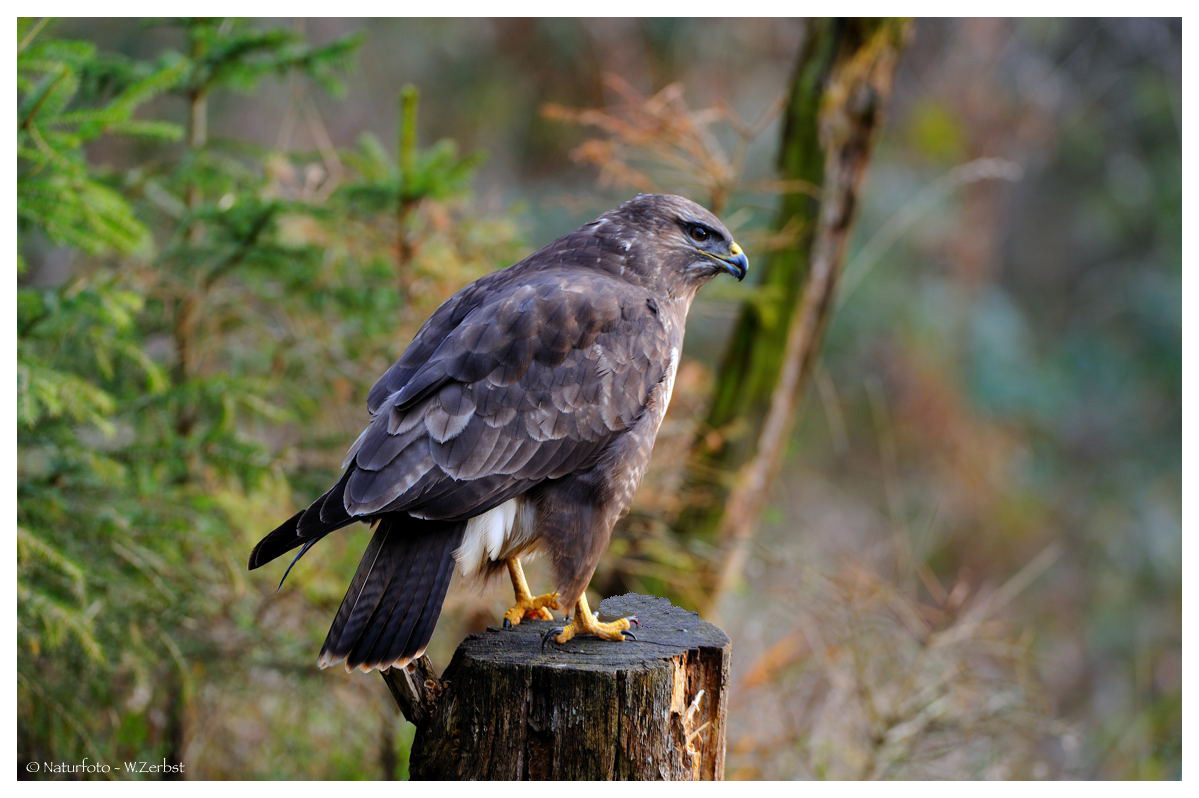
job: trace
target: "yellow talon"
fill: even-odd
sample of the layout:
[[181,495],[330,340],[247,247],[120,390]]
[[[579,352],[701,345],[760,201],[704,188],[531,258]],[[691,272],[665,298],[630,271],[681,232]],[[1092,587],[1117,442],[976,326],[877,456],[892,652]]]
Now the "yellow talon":
[[559,609],[559,593],[548,593],[533,598],[526,581],[519,559],[513,557],[505,560],[512,581],[516,602],[504,614],[505,625],[518,625],[526,618],[536,620],[553,620],[551,609]]
[[513,625],[518,625],[523,619],[540,620],[553,620],[551,609],[559,609],[558,599],[560,594],[554,593],[548,593],[537,597],[517,598],[517,602],[504,613],[504,620]]
[[565,643],[577,635],[587,633],[601,639],[613,641],[623,641],[625,637],[624,632],[630,628],[634,619],[626,617],[610,622],[599,622],[590,609],[585,594],[577,602],[574,614],[571,620],[554,639],[559,644]]

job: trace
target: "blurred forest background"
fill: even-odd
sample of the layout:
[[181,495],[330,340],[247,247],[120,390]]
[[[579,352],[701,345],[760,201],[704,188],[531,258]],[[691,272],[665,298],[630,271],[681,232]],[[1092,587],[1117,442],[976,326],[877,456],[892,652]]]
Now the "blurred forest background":
[[[763,265],[781,261],[803,231],[776,228],[779,199],[805,191],[776,173],[783,114],[800,44],[817,23],[794,20],[22,20],[18,26],[18,771],[26,761],[183,761],[189,778],[403,778],[410,736],[378,676],[317,671],[314,658],[368,536],[364,526],[327,539],[277,593],[280,570],[245,572],[252,543],[329,484],[365,418],[365,393],[435,306],[464,285],[644,189],[670,190],[717,207],[751,256],[751,279],[713,283],[693,308],[684,364],[646,485],[596,578],[595,592],[654,591],[717,620],[735,640],[727,774],[733,778],[1176,778],[1181,774],[1181,284],[1181,23],[1156,20],[917,20],[909,32],[870,168],[833,314],[763,511],[737,545],[736,570],[707,579],[731,542],[692,532],[683,467],[696,443],[729,432],[704,425],[738,315],[771,306]],[[443,667],[463,634],[497,621],[506,601],[500,587],[481,596],[453,588],[430,654]]]

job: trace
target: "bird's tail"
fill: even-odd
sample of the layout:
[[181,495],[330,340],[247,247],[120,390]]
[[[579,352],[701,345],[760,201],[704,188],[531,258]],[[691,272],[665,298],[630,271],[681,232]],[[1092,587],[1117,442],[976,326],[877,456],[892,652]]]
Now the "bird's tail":
[[453,551],[460,545],[465,523],[416,520],[406,515],[394,514],[381,517],[320,652],[319,665],[324,668],[344,660],[347,670],[400,667],[422,654],[433,633],[454,567]]

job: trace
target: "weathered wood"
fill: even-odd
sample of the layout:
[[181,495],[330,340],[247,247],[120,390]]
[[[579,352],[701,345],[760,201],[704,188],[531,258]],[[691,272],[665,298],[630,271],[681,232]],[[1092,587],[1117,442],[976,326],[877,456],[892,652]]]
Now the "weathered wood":
[[707,780],[723,778],[730,652],[729,638],[718,628],[660,598],[630,594],[605,600],[600,605],[601,618],[636,614],[641,624],[633,630],[638,638],[621,643],[579,637],[560,647],[552,641],[543,647],[542,634],[562,622],[526,621],[512,629],[493,628],[468,638],[460,645],[440,684],[431,689],[423,722],[419,721],[409,768],[413,779],[594,780]]
[[428,657],[423,655],[404,668],[391,668],[382,672],[382,676],[401,712],[408,721],[419,728],[427,722],[437,699],[440,688],[440,683]]

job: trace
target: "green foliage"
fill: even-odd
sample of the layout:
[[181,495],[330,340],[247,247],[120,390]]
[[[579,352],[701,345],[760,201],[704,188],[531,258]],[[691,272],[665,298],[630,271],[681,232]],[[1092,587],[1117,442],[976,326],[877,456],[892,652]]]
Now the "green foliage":
[[[295,459],[319,465],[297,469],[302,493],[328,480],[355,423],[344,411],[394,355],[404,336],[404,311],[390,239],[361,234],[404,205],[406,231],[423,255],[405,266],[415,275],[434,275],[410,315],[423,317],[453,288],[501,264],[509,249],[482,244],[512,238],[504,223],[474,217],[452,226],[429,222],[424,211],[447,218],[470,199],[469,182],[478,158],[458,156],[450,143],[416,147],[414,104],[406,147],[395,164],[367,137],[328,203],[297,185],[294,175],[312,156],[270,152],[244,141],[209,137],[208,100],[222,91],[252,92],[268,76],[297,75],[334,89],[357,38],[313,47],[293,32],[232,20],[181,20],[165,24],[182,36],[182,46],[141,61],[100,53],[90,43],[50,38],[44,21],[18,26],[18,212],[22,273],[18,287],[18,534],[19,756],[26,761],[195,759],[195,716],[239,696],[253,704],[253,689],[211,687],[247,683],[246,670],[269,671],[310,693],[312,641],[307,622],[301,635],[262,624],[261,616],[276,599],[265,580],[247,581],[243,562],[254,540],[294,510],[289,488],[270,453],[302,435],[306,447]],[[139,163],[120,177],[95,165],[88,146],[136,136]],[[350,736],[354,746],[326,765],[344,777],[362,775],[362,745],[370,746],[375,728]],[[345,584],[318,581],[308,600],[334,602]],[[282,777],[287,763],[252,761],[241,765]],[[52,256],[69,262],[65,280],[46,265]],[[159,118],[166,108],[186,109],[185,119]],[[163,94],[184,101],[173,104],[146,105]],[[246,775],[214,764],[211,774]],[[317,766],[308,776],[333,775]]]
[[361,43],[362,35],[343,38],[325,46],[311,46],[296,32],[278,28],[260,28],[242,20],[226,18],[163,20],[161,24],[181,29],[187,38],[189,57],[186,85],[189,92],[205,92],[225,88],[245,93],[253,92],[262,78],[272,75],[283,76],[295,72],[318,82],[328,91],[339,94],[343,86],[337,76],[348,67],[350,58]]
[[393,209],[397,203],[412,199],[436,198],[443,199],[462,194],[480,160],[478,156],[460,157],[454,142],[445,139],[418,154],[408,170],[391,163],[381,142],[369,131],[360,138],[357,149],[346,153],[346,161],[363,179],[340,189],[339,194],[345,201],[361,208],[379,211]]
[[361,211],[376,212],[393,211],[404,203],[430,198],[443,200],[464,194],[474,171],[481,161],[480,155],[459,156],[456,144],[450,140],[442,140],[425,149],[418,149],[416,143],[416,126],[419,95],[415,87],[406,85],[401,92],[399,132],[396,158],[392,159],[376,136],[368,131],[360,137],[357,149],[343,153],[344,162],[360,177],[357,181],[341,187],[338,192],[339,198]]
[[123,89],[108,98],[80,92],[93,81],[97,61],[92,44],[36,38],[41,26],[23,19],[18,26],[18,166],[17,199],[19,230],[38,229],[55,242],[91,254],[144,252],[150,246],[150,233],[109,179],[87,167],[84,145],[111,133],[173,140],[182,134],[178,126],[159,121],[132,118],[141,105],[180,82],[186,65],[178,58],[126,71]]
[[915,151],[931,159],[941,162],[954,163],[965,157],[963,135],[958,122],[950,111],[943,106],[930,102],[925,102],[912,110],[910,119],[906,133]]

